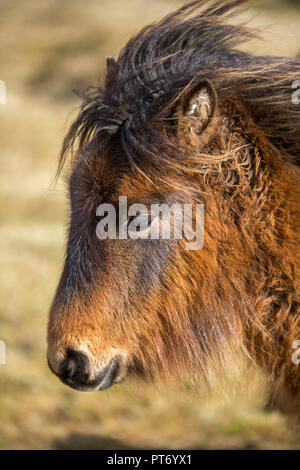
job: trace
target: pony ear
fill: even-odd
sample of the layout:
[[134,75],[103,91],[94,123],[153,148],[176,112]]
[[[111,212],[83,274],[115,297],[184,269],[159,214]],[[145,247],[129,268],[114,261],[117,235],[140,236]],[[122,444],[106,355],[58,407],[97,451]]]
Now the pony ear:
[[107,58],[106,61],[107,66],[106,69],[106,89],[110,89],[113,85],[116,79],[116,77],[118,73],[118,65],[114,59],[115,58]]
[[180,99],[177,108],[178,130],[178,134],[193,141],[195,138],[199,140],[208,127],[214,117],[215,117],[217,105],[217,97],[213,85],[207,80],[200,81],[200,83],[186,91],[184,95]]

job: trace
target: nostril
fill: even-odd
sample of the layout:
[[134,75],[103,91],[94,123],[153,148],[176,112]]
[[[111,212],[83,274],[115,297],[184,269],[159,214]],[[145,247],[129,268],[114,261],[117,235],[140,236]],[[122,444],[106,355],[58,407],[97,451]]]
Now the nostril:
[[70,380],[74,383],[79,384],[84,384],[88,381],[90,373],[90,365],[88,357],[83,353],[79,351],[69,349],[67,352],[67,357],[63,361],[60,368],[60,377],[65,380]]
[[74,360],[73,359],[69,359],[66,363],[65,368],[64,375],[69,378],[73,376],[75,372],[76,368],[76,364]]

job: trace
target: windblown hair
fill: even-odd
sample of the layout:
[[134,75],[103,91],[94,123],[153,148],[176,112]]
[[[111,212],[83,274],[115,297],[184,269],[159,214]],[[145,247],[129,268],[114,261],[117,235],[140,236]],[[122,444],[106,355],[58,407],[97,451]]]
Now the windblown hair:
[[230,24],[230,20],[248,0],[222,0],[205,7],[207,0],[197,0],[184,6],[161,21],[145,28],[124,47],[116,63],[113,59],[108,59],[105,87],[94,87],[81,94],[84,100],[79,114],[64,141],[58,170],[59,174],[65,162],[67,151],[78,141],[77,150],[82,150],[92,136],[98,133],[109,135],[119,134],[123,149],[132,164],[142,168],[150,161],[153,165],[163,158],[171,165],[180,162],[181,167],[200,171],[202,161],[201,154],[191,156],[186,148],[180,148],[171,131],[172,120],[176,119],[173,107],[182,94],[202,79],[210,80],[215,88],[219,101],[232,99],[241,101],[253,119],[255,124],[290,161],[300,165],[300,108],[293,105],[291,97],[293,91],[292,84],[300,76],[300,60],[285,57],[255,56],[236,50],[237,45],[258,36],[258,32],[243,24]]
[[[71,386],[90,386],[95,378],[113,364],[118,350],[120,371],[113,366],[112,373],[120,378],[130,366],[149,376],[159,370],[168,377],[184,370],[191,375],[198,370],[204,378],[212,361],[213,369],[225,370],[223,357],[229,355],[237,346],[243,348],[249,357],[266,370],[278,386],[284,385],[299,400],[300,370],[291,363],[291,344],[300,337],[300,266],[299,247],[300,107],[292,103],[293,81],[300,78],[300,59],[293,58],[253,56],[237,49],[241,43],[257,36],[259,32],[231,19],[248,0],[198,1],[188,4],[159,22],[144,29],[127,44],[116,61],[108,59],[104,87],[87,89],[80,112],[64,141],[58,172],[62,170],[68,151],[74,149],[75,164],[70,181],[71,216],[65,265],[50,314],[49,327],[49,355],[53,370]],[[103,240],[100,247],[96,234],[96,209],[101,201],[114,203],[119,194],[126,194],[128,201],[142,200],[149,205],[155,198],[167,203],[200,204],[205,205],[205,242],[202,250],[186,250],[181,240],[160,240],[152,244],[126,243]],[[81,363],[85,353],[96,376],[87,376]],[[79,367],[74,369],[76,353]]]

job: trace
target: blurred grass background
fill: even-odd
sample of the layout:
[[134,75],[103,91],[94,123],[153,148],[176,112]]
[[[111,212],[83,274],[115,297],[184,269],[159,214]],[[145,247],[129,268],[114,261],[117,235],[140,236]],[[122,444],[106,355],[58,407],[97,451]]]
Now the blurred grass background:
[[[257,371],[251,370],[240,360],[226,371],[228,378],[225,384],[214,382],[210,394],[200,383],[197,390],[144,385],[132,379],[104,393],[83,394],[64,387],[48,370],[45,357],[47,312],[58,280],[63,260],[67,203],[63,184],[52,187],[60,144],[80,102],[71,90],[96,83],[102,72],[106,56],[116,56],[120,47],[141,27],[183,3],[177,0],[51,0],[42,2],[35,0],[0,0],[0,77],[7,85],[7,105],[0,105],[0,150],[1,162],[0,185],[0,235],[1,241],[0,264],[0,339],[7,343],[7,365],[0,365],[0,449],[70,449],[213,448],[260,449],[299,448],[299,439],[287,418],[279,412],[268,408],[265,380]],[[253,52],[293,56],[300,50],[300,0],[273,0],[264,6],[254,7],[248,16],[253,17],[253,25],[268,25],[267,42],[254,42],[249,46]]]

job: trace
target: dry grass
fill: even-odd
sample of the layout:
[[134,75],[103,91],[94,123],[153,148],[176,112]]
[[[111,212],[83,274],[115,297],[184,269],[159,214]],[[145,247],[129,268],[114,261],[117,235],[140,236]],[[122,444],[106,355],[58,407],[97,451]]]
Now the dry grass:
[[[160,16],[182,2],[175,0],[75,0],[71,2],[26,0],[2,0],[0,7],[1,78],[7,84],[7,104],[0,106],[1,145],[0,204],[1,269],[0,338],[7,343],[7,366],[0,366],[0,449],[91,448],[294,448],[299,446],[287,419],[277,411],[267,411],[264,379],[254,372],[243,374],[243,366],[228,368],[228,382],[222,385],[214,384],[210,394],[200,386],[198,390],[146,386],[132,380],[105,393],[81,394],[66,388],[48,371],[45,358],[45,337],[47,312],[58,278],[63,258],[65,217],[67,204],[62,184],[53,189],[49,186],[54,175],[60,143],[70,119],[69,113],[79,102],[72,94],[73,86],[84,86],[96,81],[107,55],[115,55],[122,44],[144,24]],[[297,52],[300,35],[299,29],[300,11],[283,8],[283,2],[273,2],[253,24],[273,24],[271,41],[263,44],[252,44],[252,49],[269,53],[293,55]]]

